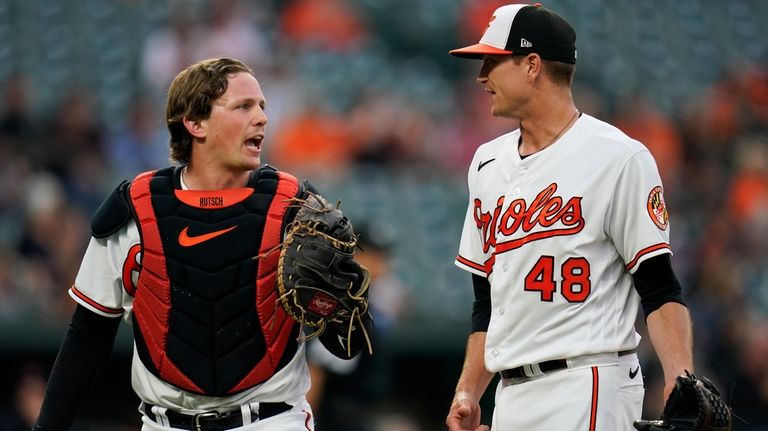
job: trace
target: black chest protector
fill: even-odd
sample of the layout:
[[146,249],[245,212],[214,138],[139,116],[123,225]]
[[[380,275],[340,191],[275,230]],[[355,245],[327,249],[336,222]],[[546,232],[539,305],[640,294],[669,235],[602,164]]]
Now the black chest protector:
[[286,201],[299,193],[300,185],[294,176],[265,167],[254,173],[245,188],[210,191],[181,190],[179,186],[180,169],[168,168],[139,175],[130,185],[129,194],[141,236],[142,259],[133,308],[134,332],[138,354],[144,365],[161,379],[187,391],[214,396],[232,394],[262,383],[289,362],[296,352],[298,327],[276,304],[276,269],[279,252],[274,251],[281,242],[287,209]]

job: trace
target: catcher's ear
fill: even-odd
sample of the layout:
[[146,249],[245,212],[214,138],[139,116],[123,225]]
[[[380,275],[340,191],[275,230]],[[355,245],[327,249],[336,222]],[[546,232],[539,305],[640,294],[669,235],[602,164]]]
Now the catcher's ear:
[[196,138],[205,138],[206,134],[205,128],[202,120],[194,120],[184,117],[183,122],[184,126],[190,135]]

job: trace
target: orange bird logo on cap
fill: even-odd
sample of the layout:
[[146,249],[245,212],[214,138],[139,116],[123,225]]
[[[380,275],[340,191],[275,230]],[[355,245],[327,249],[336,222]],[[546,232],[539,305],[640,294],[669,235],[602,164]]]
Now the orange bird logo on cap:
[[492,22],[495,20],[496,16],[495,15],[491,17],[486,27],[483,32],[483,36],[485,33],[490,27]]

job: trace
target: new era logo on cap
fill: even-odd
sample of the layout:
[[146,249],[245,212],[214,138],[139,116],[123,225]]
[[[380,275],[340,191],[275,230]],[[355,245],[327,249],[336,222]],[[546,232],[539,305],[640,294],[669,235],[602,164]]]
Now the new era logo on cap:
[[480,58],[484,55],[495,54],[503,55],[537,53],[544,59],[564,62],[574,64],[576,60],[575,31],[563,18],[538,4],[533,5],[519,4],[503,6],[496,10],[490,20],[488,26],[478,44],[450,51],[451,55],[467,58]]

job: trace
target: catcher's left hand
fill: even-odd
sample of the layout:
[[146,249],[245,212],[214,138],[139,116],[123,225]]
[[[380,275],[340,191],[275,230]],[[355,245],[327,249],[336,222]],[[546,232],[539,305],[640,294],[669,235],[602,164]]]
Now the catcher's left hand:
[[730,431],[732,427],[732,414],[730,409],[720,397],[720,393],[713,383],[705,377],[698,378],[694,375],[686,371],[686,375],[677,377],[674,388],[669,396],[660,420],[642,420],[634,422],[634,427],[641,431]]
[[329,324],[347,333],[347,354],[351,356],[351,341],[353,331],[360,330],[363,334],[371,354],[372,348],[365,326],[365,319],[371,319],[368,315],[368,292],[370,281],[369,270],[352,259],[358,241],[351,224],[338,207],[331,206],[319,195],[309,192],[305,199],[294,198],[291,205],[299,208],[293,221],[287,226],[278,264],[277,285],[279,301],[289,316],[305,327],[315,329],[305,339],[321,335]]

